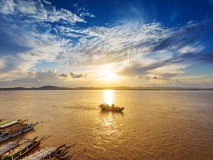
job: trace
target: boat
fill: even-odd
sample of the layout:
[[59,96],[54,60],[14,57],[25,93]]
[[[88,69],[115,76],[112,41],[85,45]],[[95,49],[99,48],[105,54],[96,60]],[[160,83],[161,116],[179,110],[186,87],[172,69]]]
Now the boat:
[[17,140],[19,141],[14,142],[10,142],[0,147],[0,156],[7,152],[11,149],[18,145],[18,142],[22,139]]
[[27,119],[23,121],[19,120],[11,120],[13,121],[9,120],[7,123],[0,125],[0,131],[4,129],[12,126],[20,123],[25,123],[23,122],[27,121]]
[[29,131],[33,129],[38,123],[39,122],[35,122],[37,123],[25,124],[20,123],[7,128],[4,128],[6,129],[0,131],[0,142],[7,140],[13,137],[15,137],[19,135]]
[[70,155],[66,156],[67,152],[68,154],[68,149],[69,149],[75,145],[75,143],[71,146],[66,146],[65,144],[60,146],[60,147],[57,148],[53,147],[50,146],[43,149],[42,150],[31,155],[22,159],[23,160],[70,160],[72,157],[72,155]]
[[20,122],[16,120],[10,121],[11,120],[7,121],[8,122],[1,125],[0,126],[0,130],[4,128],[6,128],[19,123]]
[[41,141],[44,137],[43,137],[39,139],[38,138],[38,137],[33,138],[35,139],[30,139],[22,138],[15,147],[12,148],[8,150],[8,151],[1,155],[1,160],[18,160],[22,157],[27,153],[31,151],[31,150],[37,146],[39,146],[39,145]]
[[110,105],[105,103],[103,103],[98,106],[101,108],[103,109],[101,110],[109,111],[113,111],[122,112],[124,108],[125,107],[120,107],[113,105],[115,104]]

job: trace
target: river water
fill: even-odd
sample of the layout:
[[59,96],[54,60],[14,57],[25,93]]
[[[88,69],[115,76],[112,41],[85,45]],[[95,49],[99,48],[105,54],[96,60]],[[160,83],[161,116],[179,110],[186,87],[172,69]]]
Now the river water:
[[[93,90],[51,91],[43,90],[45,91],[0,91],[0,118],[17,119],[27,119],[31,122],[39,122],[43,121],[43,123],[36,126],[34,130],[24,135],[26,137],[32,138],[36,136],[52,136],[43,141],[39,148],[47,146],[58,146],[65,143],[71,145],[76,142],[75,147],[70,150],[70,154],[75,153],[72,159],[81,160],[138,160],[142,159],[183,160],[213,160],[213,91],[147,91]],[[103,102],[110,103],[125,107],[123,113],[105,112],[101,111],[98,105]]]

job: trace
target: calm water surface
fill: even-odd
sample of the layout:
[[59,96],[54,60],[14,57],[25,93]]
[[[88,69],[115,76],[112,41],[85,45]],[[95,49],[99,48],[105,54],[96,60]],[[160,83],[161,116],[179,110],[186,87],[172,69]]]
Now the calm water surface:
[[[88,160],[92,159],[103,160],[109,160],[113,159],[120,160],[158,159],[175,160],[213,160],[213,91],[116,91],[107,90],[103,91],[0,91],[0,118],[19,119],[29,119],[29,122],[45,121],[44,123],[36,126],[34,130],[24,136],[31,138],[36,136],[51,135],[49,139],[43,141],[40,148],[51,145],[58,146],[65,143],[70,145],[76,142],[76,146],[70,150],[70,154],[75,153],[73,159]],[[101,102],[114,103],[125,108],[123,113],[103,112],[97,107]]]

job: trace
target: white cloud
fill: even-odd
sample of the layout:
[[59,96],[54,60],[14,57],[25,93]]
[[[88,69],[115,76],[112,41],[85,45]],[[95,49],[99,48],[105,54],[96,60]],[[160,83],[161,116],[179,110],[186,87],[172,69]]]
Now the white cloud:
[[78,14],[79,12],[80,16],[80,17],[84,18],[85,17],[92,17],[90,18],[96,17],[86,9],[85,8],[84,6],[87,6],[84,4],[80,4],[80,1],[72,6],[76,7],[77,11]]
[[26,16],[34,19],[31,20],[35,21],[54,22],[59,22],[69,23],[73,24],[77,22],[85,22],[85,20],[68,10],[62,8],[60,9],[56,9],[51,3],[47,1],[35,0],[30,1],[28,0],[27,1],[23,0],[1,0],[0,3],[1,7],[0,9],[0,13],[7,14],[12,15],[10,14],[16,15],[23,14],[20,16]]
[[15,59],[14,56],[10,55],[7,55],[2,57],[6,58]]
[[123,25],[119,26],[107,27],[92,27],[81,31],[84,35],[74,47],[71,52],[77,53],[76,58],[78,61],[78,54],[87,58],[81,63],[88,64],[103,64],[122,61],[129,59],[139,54],[146,54],[150,53],[154,45],[164,38],[166,38],[172,34],[172,30],[165,28],[158,23],[145,24],[141,23],[130,23]]
[[0,58],[0,70],[1,70],[5,67],[5,63],[3,59],[1,60]]
[[13,13],[14,11],[14,7],[15,5],[13,0],[1,0],[0,3],[0,7],[1,5],[0,9],[0,13],[7,14]]
[[36,14],[37,9],[36,8],[33,2],[34,1],[27,1],[29,2],[24,1],[20,0],[22,1],[18,0],[20,1],[15,1],[16,3],[17,4],[13,5],[15,7],[14,10],[20,12],[18,13],[27,14],[32,14],[30,15]]
[[[170,29],[164,29],[161,25],[157,23],[148,24],[134,23],[125,25],[110,27],[94,27],[83,30],[62,26],[54,28],[55,34],[49,33],[53,30],[46,31],[41,34],[36,30],[38,26],[34,26],[33,30],[29,30],[27,26],[14,26],[13,30],[19,30],[18,42],[24,44],[30,48],[33,48],[25,53],[19,53],[19,56],[24,59],[34,60],[57,61],[59,53],[65,53],[68,55],[64,57],[64,62],[76,65],[101,64],[105,64],[114,62],[118,62],[126,60],[136,56],[139,54],[149,54],[156,43],[163,39],[168,37],[172,32]],[[63,35],[73,36],[69,39],[63,38]],[[72,41],[72,38],[78,38],[77,41]]]
[[34,66],[36,62],[34,61],[27,61],[22,59],[18,57],[3,57],[0,61],[0,65],[2,60],[2,62],[3,62],[1,67],[0,68],[0,80],[7,79],[12,79],[23,78],[21,77],[26,76],[31,68],[34,67]]
[[204,47],[200,45],[198,46],[192,46],[186,45],[188,46],[185,46],[179,49],[179,51],[181,54],[190,53],[198,53],[204,49]]

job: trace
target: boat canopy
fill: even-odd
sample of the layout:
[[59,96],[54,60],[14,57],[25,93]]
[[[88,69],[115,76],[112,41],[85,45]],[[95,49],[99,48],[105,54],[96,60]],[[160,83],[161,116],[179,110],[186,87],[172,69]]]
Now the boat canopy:
[[13,120],[1,120],[0,122],[0,126],[10,122]]
[[4,154],[5,153],[11,149],[12,148],[16,146],[17,146],[17,142],[9,142],[9,143],[0,147],[0,155]]
[[52,146],[48,147],[34,154],[24,158],[21,160],[39,160],[48,156],[49,155],[50,155],[56,151],[57,149],[54,147],[50,147]]
[[2,156],[12,156],[17,153],[24,149],[28,146],[32,144],[32,141],[27,141],[22,144],[16,147],[12,150],[8,152],[7,152]]
[[27,126],[27,124],[19,124],[12,126],[8,128],[7,127],[5,131],[7,132],[11,132],[19,130]]
[[12,121],[8,123],[1,125],[0,128],[1,129],[5,128],[18,123],[20,121],[15,120],[13,121]]

